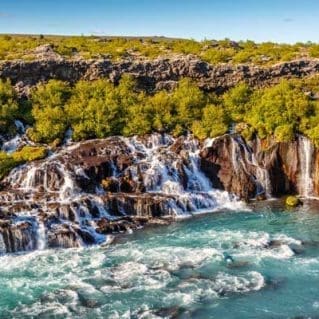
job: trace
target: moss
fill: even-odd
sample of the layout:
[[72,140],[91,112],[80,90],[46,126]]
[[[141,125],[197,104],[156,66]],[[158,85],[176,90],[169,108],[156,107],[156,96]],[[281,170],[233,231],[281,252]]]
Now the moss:
[[1,152],[0,153],[0,180],[2,180],[14,167],[18,165],[15,160],[11,157]]
[[15,167],[24,163],[45,158],[47,155],[47,149],[43,147],[26,146],[21,149],[17,151],[10,155],[3,152],[0,152],[0,180],[1,180]]
[[286,205],[290,207],[295,207],[300,205],[301,203],[300,199],[295,196],[288,196],[286,199]]
[[47,149],[44,147],[40,147],[26,146],[21,149],[22,150],[17,151],[12,154],[12,158],[17,162],[27,162],[42,159],[46,157],[47,155]]

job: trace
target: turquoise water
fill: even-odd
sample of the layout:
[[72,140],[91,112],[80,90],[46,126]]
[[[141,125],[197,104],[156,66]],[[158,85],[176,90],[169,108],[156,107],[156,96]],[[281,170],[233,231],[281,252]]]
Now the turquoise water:
[[214,213],[178,222],[168,226],[151,228],[120,237],[113,246],[97,248],[41,251],[15,256],[0,256],[0,318],[246,318],[319,318],[319,209],[313,205],[285,212],[278,202],[266,202],[256,205],[250,212],[228,212]]

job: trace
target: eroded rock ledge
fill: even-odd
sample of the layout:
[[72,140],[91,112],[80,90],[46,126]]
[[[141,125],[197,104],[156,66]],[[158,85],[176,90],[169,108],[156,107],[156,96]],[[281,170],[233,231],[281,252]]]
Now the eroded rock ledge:
[[276,84],[283,78],[303,77],[315,74],[319,72],[319,60],[315,59],[309,60],[305,59],[281,63],[268,67],[262,67],[250,65],[211,65],[191,55],[184,56],[179,55],[171,58],[160,58],[153,60],[125,60],[118,62],[113,62],[107,59],[91,60],[85,60],[81,59],[77,60],[51,59],[41,59],[34,61],[6,61],[0,62],[0,78],[4,79],[9,78],[21,94],[26,94],[29,87],[34,85],[41,81],[47,81],[50,79],[58,79],[73,83],[81,79],[88,80],[94,80],[100,78],[109,78],[112,82],[117,83],[123,74],[130,74],[136,79],[140,87],[148,91],[158,90],[163,88],[170,89],[174,87],[179,79],[183,77],[189,77],[195,79],[200,87],[206,90],[212,90],[218,92],[222,92],[234,86],[241,81],[245,81],[255,87],[261,87],[272,84]]
[[202,143],[190,136],[175,138],[168,135],[154,134],[141,137],[124,138],[117,136],[104,139],[86,141],[63,147],[47,158],[17,167],[0,184],[0,253],[59,247],[73,247],[104,243],[110,234],[132,231],[157,220],[162,222],[179,217],[184,217],[204,211],[213,211],[217,209],[241,209],[239,199],[262,199],[290,194],[299,194],[304,197],[319,197],[319,152],[306,137],[298,136],[294,142],[286,143],[278,143],[272,139],[245,141],[239,134],[227,134],[214,139],[208,139]]

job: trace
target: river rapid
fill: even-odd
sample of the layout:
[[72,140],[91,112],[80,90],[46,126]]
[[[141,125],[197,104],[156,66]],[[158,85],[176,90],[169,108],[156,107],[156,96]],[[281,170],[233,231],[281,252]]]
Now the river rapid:
[[1,274],[0,279],[0,318],[317,318],[319,311],[319,223],[318,204],[307,202],[300,208],[286,210],[280,201],[267,201],[252,205],[249,210],[221,211],[175,222],[168,226],[152,227],[117,237],[113,245],[95,246],[88,248],[79,248],[35,251],[30,253],[4,255],[0,257]]

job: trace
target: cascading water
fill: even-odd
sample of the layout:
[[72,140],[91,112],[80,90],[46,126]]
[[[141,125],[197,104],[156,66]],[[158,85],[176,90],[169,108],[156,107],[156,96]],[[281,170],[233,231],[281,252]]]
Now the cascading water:
[[[153,192],[168,195],[174,195],[174,199],[169,200],[169,210],[175,215],[182,218],[197,212],[202,212],[206,210],[212,211],[217,208],[228,208],[238,204],[234,197],[226,192],[213,189],[210,181],[199,168],[200,164],[200,159],[199,154],[201,149],[197,140],[190,136],[182,141],[182,154],[177,155],[171,150],[171,146],[177,141],[170,136],[166,135],[153,134],[149,140],[143,143],[136,138],[124,140],[133,154],[143,153],[145,157],[139,164],[140,171],[143,170],[143,182],[148,192]],[[130,173],[137,179],[137,169],[130,167]]]
[[38,250],[42,250],[46,248],[46,230],[43,222],[38,219],[37,222],[37,248]]
[[313,147],[310,140],[303,136],[298,136],[298,144],[299,170],[300,170],[298,186],[299,186],[299,192],[301,196],[305,197],[309,197],[312,195],[313,187],[313,181],[311,175],[312,165]]
[[[245,172],[253,177],[254,177],[256,186],[256,195],[264,194],[267,198],[271,198],[271,184],[268,170],[259,164],[253,151],[239,136],[231,137],[232,153],[232,164],[235,172],[239,170],[239,164]],[[253,168],[252,172],[249,171],[248,166]]]
[[[84,244],[102,243],[108,240],[109,234],[113,232],[130,231],[134,223],[127,217],[160,217],[165,216],[182,218],[190,216],[195,213],[211,211],[222,208],[231,209],[242,208],[243,204],[232,195],[225,191],[214,189],[210,181],[200,169],[200,155],[201,148],[199,142],[191,136],[176,139],[168,135],[160,134],[154,134],[141,138],[136,137],[128,138],[115,137],[104,140],[88,141],[68,146],[44,160],[23,165],[14,169],[4,181],[4,185],[10,185],[9,191],[0,193],[0,203],[7,211],[19,215],[26,215],[33,220],[32,224],[35,229],[35,246],[39,249],[54,247],[77,247]],[[204,148],[214,141],[210,140],[204,143]],[[103,189],[113,183],[115,185],[108,190]]]

